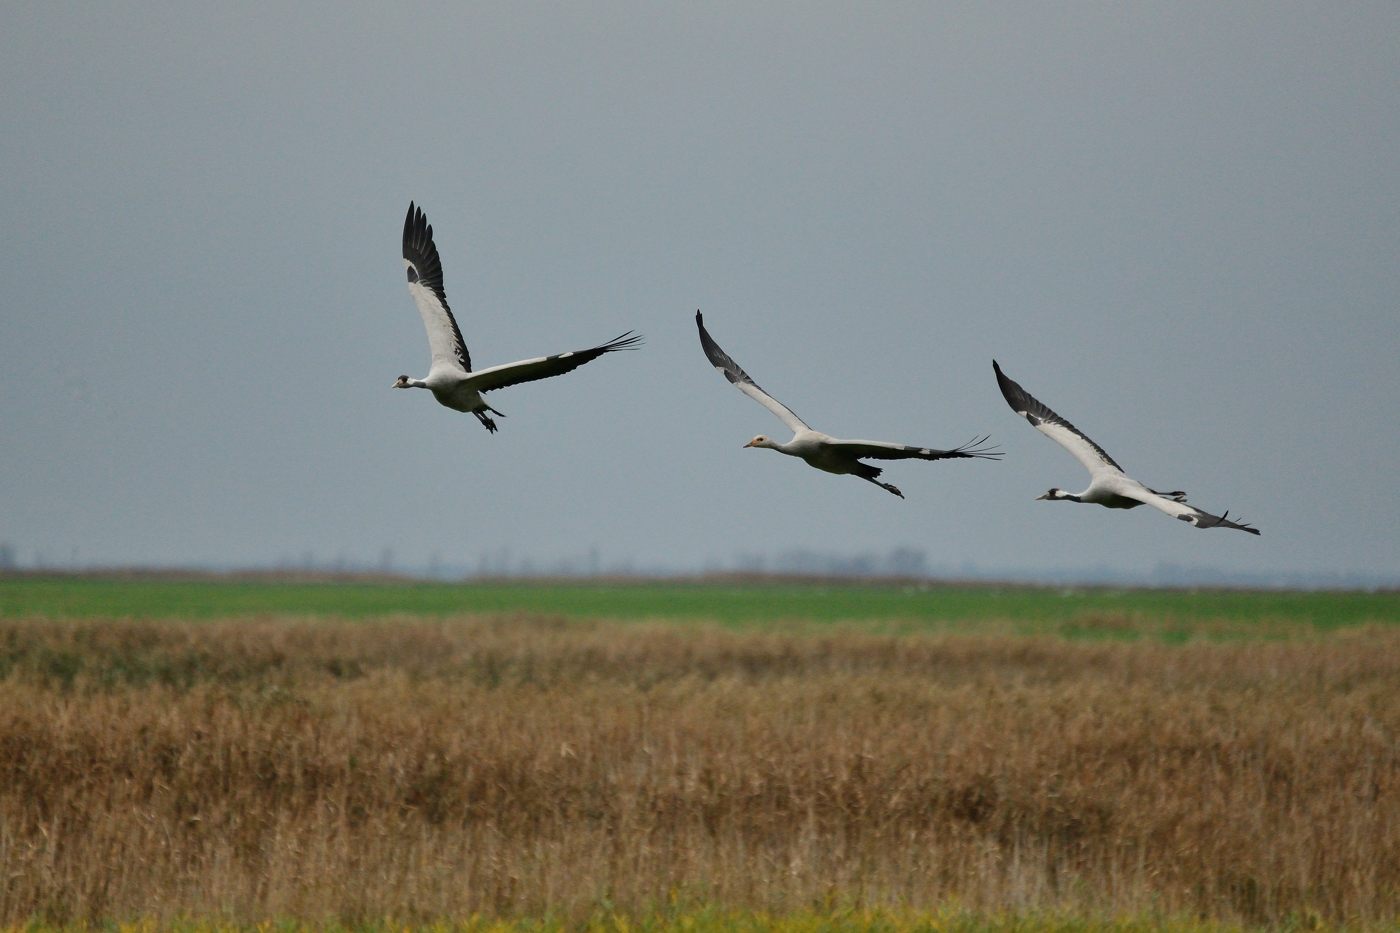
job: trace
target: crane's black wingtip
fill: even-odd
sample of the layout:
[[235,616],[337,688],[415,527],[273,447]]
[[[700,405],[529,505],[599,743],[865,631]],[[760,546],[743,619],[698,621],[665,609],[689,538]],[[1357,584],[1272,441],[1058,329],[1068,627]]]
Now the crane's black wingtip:
[[722,355],[723,351],[715,343],[704,324],[701,312],[697,309],[696,316],[697,331],[704,350],[707,356],[714,365],[723,366],[723,360],[716,358],[717,354]]
[[[1228,526],[1250,533],[1257,536],[1261,534],[1260,530],[1240,518],[1238,521],[1228,523]],[[1229,515],[1227,510],[1226,515]],[[1224,516],[1221,520],[1224,521]]]
[[644,343],[644,335],[629,330],[623,333],[602,345],[598,349],[605,353],[636,348]]
[[406,260],[411,258],[406,252],[411,248],[423,252],[433,244],[432,227],[427,223],[425,212],[411,200],[405,220],[403,235],[403,243]]
[[[1000,391],[1008,405],[1016,412],[1027,417],[1033,406],[1040,404],[1016,382],[1006,375],[994,358],[993,363],[995,377]],[[1036,412],[1037,417],[1044,419],[1046,414],[1048,412]]]
[[[1229,511],[1227,508],[1221,516],[1215,517],[1215,521],[1209,524],[1200,524],[1199,520],[1195,523],[1198,527],[1205,528],[1225,527],[1244,531],[1257,536],[1261,535],[1261,531],[1243,520],[1233,521],[1229,520]],[[1190,516],[1177,516],[1185,520],[1190,520]]]
[[951,453],[956,457],[998,460],[1004,456],[1004,452],[999,449],[994,445],[986,446],[990,435],[984,435],[954,449]]

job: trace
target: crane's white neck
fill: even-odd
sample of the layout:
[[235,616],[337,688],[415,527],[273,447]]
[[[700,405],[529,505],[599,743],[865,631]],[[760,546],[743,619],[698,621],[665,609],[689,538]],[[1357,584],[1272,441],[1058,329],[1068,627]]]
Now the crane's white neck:
[[753,438],[751,441],[744,445],[745,448],[763,448],[776,450],[782,452],[787,452],[786,445],[776,442],[766,435],[760,435]]

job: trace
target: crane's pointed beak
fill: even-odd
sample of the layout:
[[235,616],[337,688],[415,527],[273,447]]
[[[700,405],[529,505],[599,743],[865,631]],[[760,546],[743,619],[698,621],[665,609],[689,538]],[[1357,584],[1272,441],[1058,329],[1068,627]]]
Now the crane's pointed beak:
[[753,447],[754,445],[753,441],[751,441],[743,445],[741,449]]

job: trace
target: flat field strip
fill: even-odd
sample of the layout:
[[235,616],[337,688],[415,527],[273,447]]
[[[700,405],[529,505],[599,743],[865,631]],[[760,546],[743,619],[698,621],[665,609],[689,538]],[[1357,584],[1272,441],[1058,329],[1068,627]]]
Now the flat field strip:
[[1400,592],[1323,592],[1077,588],[933,585],[630,582],[622,583],[293,583],[0,577],[0,618],[209,619],[273,615],[357,618],[397,615],[438,617],[519,614],[626,621],[711,622],[744,628],[796,625],[804,627],[855,623],[885,631],[997,631],[1129,638],[1152,635],[1175,641],[1197,636],[1274,637],[1362,625],[1400,623]]

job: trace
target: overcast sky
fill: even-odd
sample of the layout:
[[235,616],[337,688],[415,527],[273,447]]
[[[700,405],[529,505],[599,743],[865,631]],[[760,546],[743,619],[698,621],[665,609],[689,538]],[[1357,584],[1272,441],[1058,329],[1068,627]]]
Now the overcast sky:
[[[15,4],[0,29],[0,367],[0,537],[22,562],[254,564],[301,556],[471,563],[504,549],[545,562],[598,549],[603,561],[694,566],[797,547],[844,552],[920,547],[932,562],[1022,568],[1101,566],[1136,573],[1168,562],[1235,572],[1400,573],[1400,430],[1400,4],[1204,3],[262,4]],[[443,259],[446,290],[477,366],[589,346],[634,327],[647,345],[490,398],[506,415],[496,436],[422,392],[390,389],[397,374],[426,375],[427,342],[403,280],[399,235],[410,198],[425,207]],[[742,443],[783,427],[707,365],[694,332],[697,307],[718,342],[764,387],[829,434],[949,447],[989,432],[1004,462],[889,463],[886,476],[908,499]],[[1006,408],[993,379],[991,360],[1090,435],[1140,480],[1257,523],[1264,535],[1195,530],[1156,512],[1032,501],[1050,486],[1083,489],[1083,468]]]

